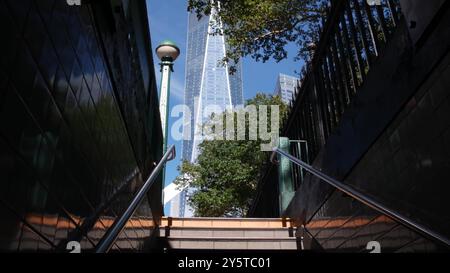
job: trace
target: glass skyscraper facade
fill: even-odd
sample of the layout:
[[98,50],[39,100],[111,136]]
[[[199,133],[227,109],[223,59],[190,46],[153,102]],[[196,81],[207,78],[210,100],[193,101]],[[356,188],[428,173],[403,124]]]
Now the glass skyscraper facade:
[[276,85],[274,95],[279,95],[284,103],[288,105],[291,101],[294,93],[296,85],[297,87],[297,82],[299,79],[295,77],[283,74],[279,74]]
[[[204,16],[199,20],[195,13],[190,13],[188,20],[187,55],[186,64],[185,95],[185,103],[189,108],[191,112],[190,123],[190,131],[191,140],[183,140],[183,147],[182,156],[183,160],[194,162],[198,156],[197,147],[203,139],[199,135],[201,123],[206,121],[205,108],[213,106],[223,110],[243,104],[242,70],[241,63],[235,64],[236,72],[230,75],[228,66],[221,65],[220,61],[224,57],[227,46],[225,37],[221,35],[211,35],[214,26],[221,26],[214,21],[214,16]],[[186,200],[187,190],[185,190],[171,201],[171,216],[183,216],[187,217],[192,215],[191,209],[187,207]]]

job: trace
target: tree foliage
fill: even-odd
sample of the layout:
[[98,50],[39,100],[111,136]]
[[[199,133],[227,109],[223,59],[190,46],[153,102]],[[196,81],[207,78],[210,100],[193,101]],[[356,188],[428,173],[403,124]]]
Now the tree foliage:
[[198,17],[211,15],[215,17],[215,23],[223,25],[223,31],[216,27],[212,34],[225,35],[229,46],[223,61],[229,63],[237,63],[241,57],[250,56],[257,61],[267,62],[271,57],[278,62],[288,57],[285,46],[291,43],[296,43],[299,49],[296,59],[306,57],[308,44],[318,39],[318,23],[324,15],[324,7],[328,0],[222,0],[218,1],[204,0],[189,0],[188,11],[196,13]]
[[[257,140],[252,141],[248,140],[235,141],[223,140],[208,140],[203,142],[199,145],[200,153],[195,164],[184,161],[179,168],[181,173],[174,182],[180,186],[188,186],[193,190],[188,193],[189,203],[194,209],[197,216],[208,217],[231,216],[242,216],[246,214],[260,176],[261,169],[267,161],[267,153],[261,151],[260,147],[261,141]],[[245,105],[280,105],[280,118],[286,117],[287,107],[282,102],[279,96],[268,96],[263,94],[259,94],[254,98],[247,101]],[[249,125],[247,121],[246,125],[247,129]]]

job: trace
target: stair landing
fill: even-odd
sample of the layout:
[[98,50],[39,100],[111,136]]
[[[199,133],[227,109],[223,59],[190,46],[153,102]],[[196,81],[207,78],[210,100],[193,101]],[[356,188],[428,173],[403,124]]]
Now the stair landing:
[[272,219],[250,218],[175,218],[167,217],[162,219],[159,237],[165,239],[170,249],[237,250],[294,250],[299,249],[299,243],[295,235],[295,228],[291,219]]
[[185,218],[163,217],[161,223],[160,227],[200,227],[223,228],[293,228],[294,226],[293,221],[288,218],[215,218],[209,217],[189,218]]

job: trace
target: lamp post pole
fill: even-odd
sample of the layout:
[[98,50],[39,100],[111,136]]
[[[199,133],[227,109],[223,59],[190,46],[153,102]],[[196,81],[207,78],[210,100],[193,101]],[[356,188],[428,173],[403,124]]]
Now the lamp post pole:
[[169,109],[170,87],[170,82],[171,72],[173,72],[173,63],[178,57],[180,53],[179,49],[173,42],[169,41],[164,41],[157,47],[156,52],[160,60],[161,72],[162,73],[160,89],[160,103],[159,105],[160,109],[161,121],[163,133],[163,139],[164,143],[163,149],[163,153],[167,150],[168,134],[168,119]]
[[162,128],[163,136],[163,154],[167,148],[168,120],[168,116],[170,91],[170,80],[171,72],[173,72],[173,62],[169,61],[164,61],[164,60],[160,63],[161,67],[161,74],[160,97],[159,107],[160,111]]
[[[156,49],[157,55],[160,60],[161,72],[161,80],[160,89],[159,108],[160,112],[162,129],[163,137],[163,154],[167,151],[168,138],[168,125],[169,109],[170,87],[170,82],[171,72],[173,72],[173,64],[180,54],[180,50],[173,41],[166,40],[161,43]],[[162,173],[163,177],[163,184],[165,177],[165,167]]]

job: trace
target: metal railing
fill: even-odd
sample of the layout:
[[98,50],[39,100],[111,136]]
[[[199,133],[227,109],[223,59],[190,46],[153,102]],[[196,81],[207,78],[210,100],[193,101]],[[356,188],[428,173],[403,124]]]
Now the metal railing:
[[434,240],[446,245],[448,248],[450,245],[450,241],[447,237],[435,232],[429,228],[385,206],[376,200],[360,192],[352,187],[329,176],[318,170],[306,163],[284,151],[277,148],[274,148],[270,159],[272,163],[277,164],[278,162],[276,158],[277,154],[278,154],[287,158],[293,163],[300,166],[313,175],[324,181],[333,187],[375,210],[391,218],[401,224],[421,234],[426,237]]
[[[308,154],[309,156],[308,147],[308,142],[304,140],[289,140],[290,144],[290,154],[294,155],[295,157],[301,159],[307,163],[311,162],[309,160]],[[294,186],[295,190],[299,189],[304,180],[305,174],[305,173],[304,169],[299,166],[295,165],[292,169],[292,175],[294,183]]]
[[117,218],[113,224],[102,238],[98,244],[95,251],[97,253],[104,253],[108,252],[116,240],[118,236],[122,231],[127,223],[130,219],[142,201],[153,184],[166,163],[172,160],[176,157],[176,152],[175,147],[173,144],[167,151],[162,158],[158,164],[154,169],[142,187],[135,196],[128,207],[121,216]]

